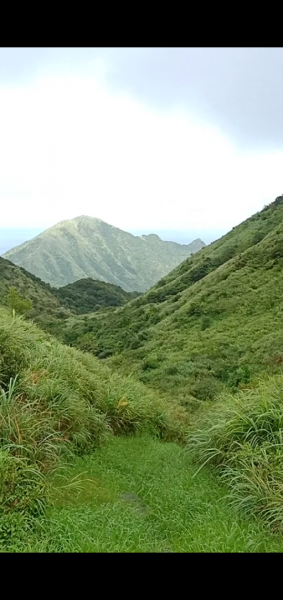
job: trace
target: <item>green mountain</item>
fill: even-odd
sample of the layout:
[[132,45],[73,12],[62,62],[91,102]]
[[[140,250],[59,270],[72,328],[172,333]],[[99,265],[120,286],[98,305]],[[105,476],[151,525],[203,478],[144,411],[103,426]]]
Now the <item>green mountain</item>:
[[127,292],[118,286],[89,278],[85,278],[59,288],[52,288],[53,294],[57,297],[61,304],[76,314],[83,314],[111,306],[117,307],[122,305],[136,297],[141,295],[137,292]]
[[21,298],[32,301],[32,308],[25,313],[27,317],[52,333],[56,333],[62,321],[72,315],[93,312],[102,308],[121,306],[130,300],[139,296],[139,292],[127,292],[117,286],[103,282],[90,279],[83,279],[58,289],[52,287],[24,269],[15,265],[10,261],[0,257],[0,305],[5,306],[8,301],[7,295],[10,288],[14,287]]
[[[131,300],[123,307],[102,309],[87,315],[75,315],[64,321],[60,334],[68,343],[108,359],[100,361],[90,354],[65,346],[30,323],[0,307],[0,492],[3,508],[0,515],[1,551],[105,551],[140,551],[146,523],[150,523],[147,539],[154,533],[150,547],[142,546],[142,551],[230,551],[265,552],[282,550],[283,422],[283,329],[282,325],[283,197],[278,197],[274,202],[218,240],[185,261],[145,294]],[[42,304],[51,300],[52,288],[2,258],[0,262],[0,301],[13,282],[27,296],[39,297]],[[84,286],[80,282],[74,286],[74,306],[79,310],[78,293]],[[186,443],[186,452],[176,444],[168,446],[160,441]],[[151,482],[148,488],[144,487],[144,478],[150,469]],[[67,299],[69,304],[72,297],[69,289]],[[256,520],[263,519],[264,527]]]
[[125,290],[143,292],[148,289],[190,255],[206,245],[199,239],[187,245],[183,245],[173,242],[163,241],[155,234],[135,236],[110,225],[98,219],[85,216],[81,216],[74,219],[61,222],[45,231],[31,240],[6,252],[3,256],[17,265],[21,266],[38,277],[56,287],[63,286],[83,278],[90,278],[100,280],[120,286]]
[[282,277],[283,257],[283,197],[278,197],[274,202],[235,228],[220,239],[191,256],[143,295],[120,308],[98,313],[85,319],[68,319],[64,333],[65,341],[102,357],[113,355],[107,362],[115,367],[121,367],[134,373],[145,383],[192,407],[203,400],[212,399],[228,386],[232,391],[249,384],[258,374],[282,371],[283,357],[283,281]]

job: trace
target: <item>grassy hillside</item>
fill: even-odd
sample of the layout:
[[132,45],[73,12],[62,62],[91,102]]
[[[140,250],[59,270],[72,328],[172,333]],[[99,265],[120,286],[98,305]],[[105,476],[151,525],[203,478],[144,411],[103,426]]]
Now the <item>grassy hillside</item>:
[[[133,551],[184,552],[195,551],[282,552],[283,512],[283,403],[283,337],[282,322],[283,196],[262,211],[186,261],[145,294],[117,309],[109,307],[92,314],[70,317],[60,333],[67,342],[92,351],[105,361],[62,344],[21,318],[0,309],[0,388],[1,400],[0,439],[0,548],[46,551]],[[115,437],[130,435],[124,446]],[[158,439],[171,443],[166,448]],[[149,479],[144,484],[144,467]]]
[[[193,418],[173,399],[169,402],[134,379],[114,373],[103,363],[92,356],[64,346],[20,317],[11,317],[5,309],[0,309],[0,499],[0,550],[5,551],[154,552],[282,552],[283,511],[282,506],[282,400],[283,376],[276,376],[253,391],[245,392],[237,399],[224,396],[219,404]],[[203,463],[214,462],[220,469],[223,482],[217,480],[215,473],[204,467],[196,472],[192,457]],[[270,528],[256,520],[260,515]]]
[[184,262],[145,294],[121,308],[67,322],[63,340],[101,356],[114,355],[110,360],[112,364],[133,371],[141,380],[149,385],[192,405],[206,399],[211,399],[228,386],[233,390],[248,383],[254,376],[263,371],[272,373],[280,371],[283,360],[282,298],[283,232],[283,198],[279,197],[275,202]]
[[196,240],[190,244],[184,245],[172,242],[163,241],[156,235],[135,236],[110,225],[98,219],[83,216],[70,220],[61,222],[32,239],[4,254],[6,258],[56,287],[64,286],[77,280],[88,277],[121,286],[126,291],[137,291],[142,292],[149,288],[191,254],[205,245],[201,240]]
[[121,306],[132,299],[141,295],[137,292],[127,292],[118,286],[89,278],[85,278],[59,288],[52,288],[53,294],[57,297],[61,304],[76,314],[82,314],[95,311],[105,307],[114,306],[114,307]]
[[50,285],[44,282],[24,269],[15,265],[10,261],[0,257],[0,305],[5,304],[8,291],[10,287],[15,287],[21,296],[32,301],[32,309],[27,313],[27,317],[33,320],[42,326],[46,326],[47,323],[58,322],[70,316],[72,312],[63,306],[63,304],[56,298]]
[[59,289],[52,287],[24,269],[15,265],[11,262],[0,257],[0,305],[6,305],[9,288],[14,287],[21,297],[32,301],[32,308],[26,313],[26,317],[32,320],[51,333],[55,333],[60,329],[63,322],[72,315],[86,313],[104,308],[121,306],[131,299],[139,296],[139,292],[126,292],[119,287],[103,282],[86,279],[80,280]]
[[168,440],[183,439],[188,419],[185,412],[177,404],[173,406],[135,380],[115,374],[93,357],[63,346],[35,326],[19,317],[11,317],[5,309],[0,309],[0,475],[0,538],[8,543],[13,530],[24,527],[27,519],[43,514],[48,501],[49,477],[63,460],[71,460],[73,456],[90,452],[108,440],[111,436],[146,431]]
[[131,372],[150,388],[159,390],[171,401],[179,400],[191,416],[187,441],[189,454],[195,457],[198,469],[207,464],[215,465],[223,481],[229,487],[231,504],[248,516],[259,515],[276,531],[282,531],[283,523],[282,491],[283,487],[283,446],[282,441],[283,419],[282,400],[283,378],[282,368],[283,362],[283,284],[282,280],[283,254],[283,196],[270,205],[186,261],[145,294],[121,308],[98,313],[85,319],[70,319],[64,334],[66,341],[92,351],[102,358],[112,355],[105,361],[113,368]]

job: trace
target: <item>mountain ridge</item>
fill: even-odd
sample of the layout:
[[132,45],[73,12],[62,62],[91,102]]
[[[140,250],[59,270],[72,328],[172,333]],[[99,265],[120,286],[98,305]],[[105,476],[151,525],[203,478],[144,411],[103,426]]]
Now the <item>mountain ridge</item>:
[[280,196],[272,203],[211,244],[185,260],[149,290],[123,307],[110,310],[107,314],[88,315],[87,324],[80,319],[67,321],[64,336],[65,341],[101,357],[105,357],[112,366],[131,372],[146,384],[182,401],[196,403],[217,396],[226,385],[235,390],[240,385],[245,385],[261,372],[272,373],[282,371],[283,355],[282,303],[283,285],[281,276],[283,256],[283,197]]
[[10,288],[15,288],[22,299],[32,301],[32,308],[26,313],[26,317],[32,320],[47,331],[56,333],[60,322],[73,315],[86,313],[109,307],[120,306],[134,298],[139,296],[139,292],[126,292],[120,287],[104,282],[94,280],[90,278],[84,278],[61,288],[54,288],[23,268],[16,265],[7,259],[0,257],[0,305],[7,306],[7,298]]
[[4,253],[3,257],[20,266],[54,287],[61,287],[83,278],[91,278],[120,286],[126,291],[131,292],[135,291],[142,292],[148,289],[162,277],[193,253],[206,245],[199,239],[195,240],[189,244],[179,244],[175,242],[161,240],[158,235],[152,234],[137,236],[113,226],[100,219],[82,215],[70,220],[61,221],[38,235],[34,238]]

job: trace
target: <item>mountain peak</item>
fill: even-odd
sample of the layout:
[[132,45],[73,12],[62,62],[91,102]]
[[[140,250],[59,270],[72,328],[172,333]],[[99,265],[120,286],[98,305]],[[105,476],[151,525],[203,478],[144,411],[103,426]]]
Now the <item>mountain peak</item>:
[[70,220],[73,221],[78,221],[76,222],[82,221],[86,221],[99,222],[107,224],[107,223],[99,218],[95,217],[92,217],[88,215],[81,215],[76,217]]
[[135,236],[105,222],[101,219],[81,214],[73,219],[61,221],[24,244],[8,251],[4,256],[13,262],[55,287],[60,287],[72,283],[77,280],[88,277],[120,286],[126,291],[130,292],[134,291],[143,292],[148,289],[189,256],[200,249],[200,245],[193,242],[188,246],[161,240],[157,234],[152,234],[141,236]]

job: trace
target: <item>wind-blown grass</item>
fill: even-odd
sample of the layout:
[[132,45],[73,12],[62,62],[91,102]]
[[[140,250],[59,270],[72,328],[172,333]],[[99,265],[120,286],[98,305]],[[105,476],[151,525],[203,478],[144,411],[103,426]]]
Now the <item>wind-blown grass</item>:
[[101,446],[114,435],[150,431],[155,435],[171,439],[183,437],[188,418],[184,410],[171,405],[130,377],[124,378],[112,372],[94,357],[64,346],[39,330],[35,325],[25,322],[21,317],[12,317],[4,310],[0,310],[0,453],[0,490],[2,511],[24,511],[34,514],[39,506],[43,507],[48,491],[48,476],[60,465],[60,461],[71,455],[90,452]]
[[201,465],[208,464],[215,464],[220,470],[222,479],[227,483],[230,489],[230,499],[233,505],[248,515],[259,515],[275,529],[283,529],[283,377],[278,375],[261,380],[256,387],[239,392],[236,397],[231,394],[223,394],[217,404],[198,417],[188,438],[188,447]]

